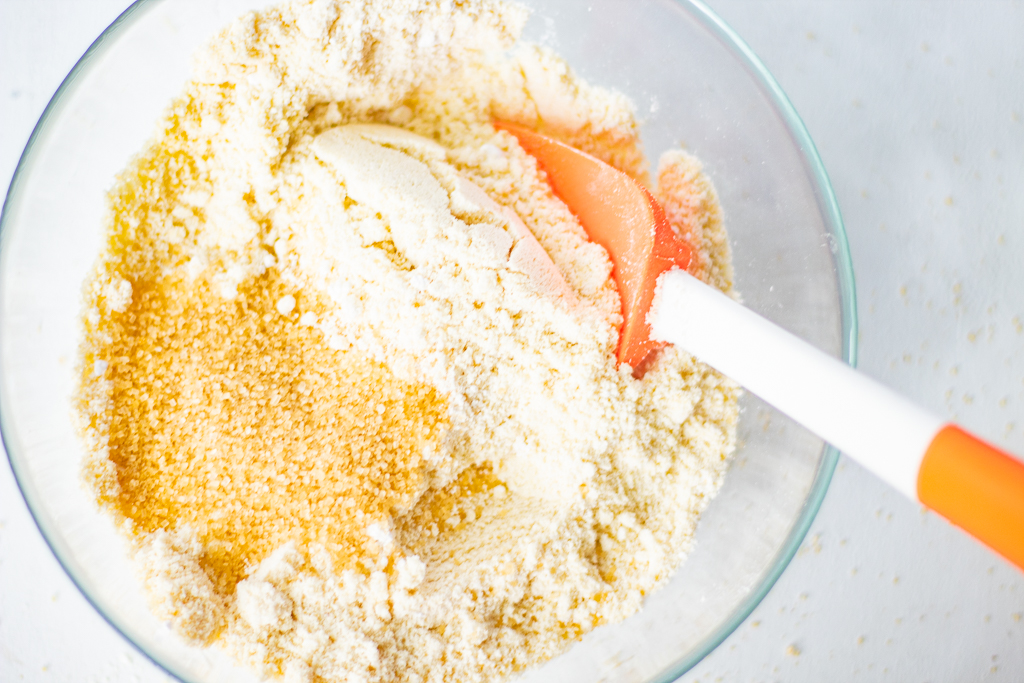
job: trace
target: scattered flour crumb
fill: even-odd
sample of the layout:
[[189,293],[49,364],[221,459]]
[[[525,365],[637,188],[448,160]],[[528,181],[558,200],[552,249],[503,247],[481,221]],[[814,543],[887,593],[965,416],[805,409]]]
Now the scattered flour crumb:
[[295,297],[289,294],[282,297],[276,302],[276,310],[282,315],[287,315],[294,310],[296,303]]

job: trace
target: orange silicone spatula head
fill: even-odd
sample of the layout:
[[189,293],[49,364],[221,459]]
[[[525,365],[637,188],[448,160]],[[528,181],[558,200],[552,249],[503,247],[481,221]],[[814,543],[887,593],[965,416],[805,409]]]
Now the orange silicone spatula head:
[[659,203],[640,183],[597,158],[551,138],[515,124],[496,122],[494,126],[515,136],[525,151],[535,157],[546,173],[554,191],[577,217],[591,240],[605,248],[614,266],[613,275],[621,295],[623,319],[617,356],[618,361],[636,369],[649,353],[663,344],[650,340],[650,326],[646,318],[653,300],[658,276],[674,267],[686,269],[691,261],[691,251],[688,245],[676,237]]

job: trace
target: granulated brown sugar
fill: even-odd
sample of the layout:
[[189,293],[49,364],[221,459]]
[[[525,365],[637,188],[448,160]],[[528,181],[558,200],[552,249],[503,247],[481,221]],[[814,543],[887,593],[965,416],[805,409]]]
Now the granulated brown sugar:
[[[188,640],[222,647],[264,676],[283,676],[288,683],[493,681],[547,660],[595,627],[627,618],[681,564],[692,546],[697,519],[720,486],[735,439],[738,389],[679,348],[664,349],[640,381],[613,360],[622,313],[609,259],[552,191],[536,161],[491,123],[495,117],[542,130],[600,157],[640,180],[648,180],[636,120],[626,97],[585,83],[550,50],[515,43],[526,16],[521,7],[491,0],[446,3],[429,0],[295,0],[239,19],[212,40],[196,59],[194,74],[148,147],[125,169],[111,192],[107,247],[87,288],[80,413],[90,454],[85,472],[100,501],[122,521],[155,612]],[[661,158],[656,193],[673,226],[694,245],[699,276],[730,292],[730,257],[717,196],[695,158],[672,151]]]
[[241,287],[237,299],[226,301],[212,294],[208,281],[187,282],[180,277],[134,284],[130,306],[107,321],[106,374],[112,392],[108,455],[116,469],[118,488],[109,503],[131,522],[137,534],[191,527],[205,546],[201,563],[220,591],[229,596],[238,582],[274,549],[291,542],[302,548],[317,543],[334,555],[339,569],[350,566],[373,542],[358,530],[409,504],[422,488],[421,454],[444,420],[444,405],[433,389],[395,379],[385,368],[354,351],[334,351],[319,342],[319,332],[298,322],[307,304],[301,294],[298,307],[283,316],[277,309],[278,301],[291,295],[272,269]]

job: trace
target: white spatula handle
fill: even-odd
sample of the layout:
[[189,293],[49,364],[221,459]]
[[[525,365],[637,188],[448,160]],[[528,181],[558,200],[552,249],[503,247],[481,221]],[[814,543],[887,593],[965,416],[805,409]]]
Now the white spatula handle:
[[833,444],[912,499],[920,501],[1024,569],[1024,464],[1013,456],[924,411],[902,397],[755,314],[678,268],[660,276],[653,306],[649,314],[653,338],[679,345]]
[[926,448],[945,423],[899,395],[756,314],[680,269],[662,274],[657,295],[649,316],[653,338],[680,346],[729,377],[861,463],[891,485],[916,500],[918,470]]

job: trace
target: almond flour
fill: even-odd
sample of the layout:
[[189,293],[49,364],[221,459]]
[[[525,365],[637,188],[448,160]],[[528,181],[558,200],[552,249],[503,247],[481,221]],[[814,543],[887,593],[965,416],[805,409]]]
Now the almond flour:
[[[587,85],[550,51],[515,42],[527,15],[516,5],[484,0],[456,3],[403,0],[293,2],[241,17],[196,57],[193,79],[169,110],[158,134],[120,176],[111,193],[107,246],[87,287],[79,412],[90,453],[84,471],[98,498],[131,538],[155,611],[195,644],[221,646],[262,674],[290,681],[494,681],[555,656],[592,628],[628,617],[685,560],[699,514],[718,490],[735,440],[737,387],[676,348],[660,351],[641,381],[613,360],[621,311],[609,260],[552,192],[537,164],[490,121],[499,118],[539,128],[649,183],[631,105],[623,96]],[[675,229],[696,247],[695,273],[726,292],[732,291],[730,258],[718,200],[697,159],[677,150],[661,157],[654,190]]]

